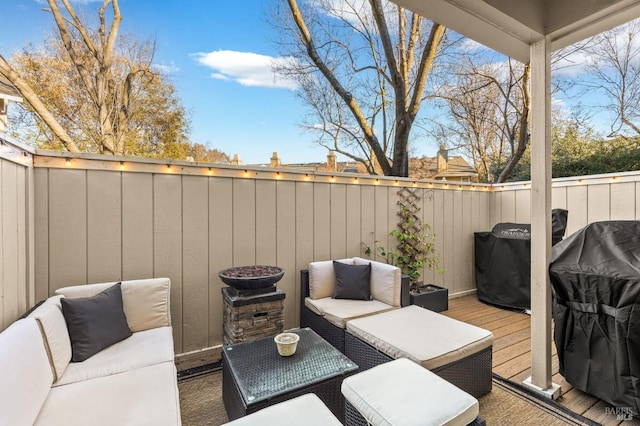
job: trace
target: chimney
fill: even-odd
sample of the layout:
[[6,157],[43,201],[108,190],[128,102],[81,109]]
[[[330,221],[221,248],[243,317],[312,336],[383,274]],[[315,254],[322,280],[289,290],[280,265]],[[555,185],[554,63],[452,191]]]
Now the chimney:
[[234,165],[241,165],[242,163],[239,158],[238,155],[239,154],[234,154],[233,159],[232,157],[231,164]]
[[270,167],[275,168],[279,167],[281,166],[281,162],[278,156],[278,154],[277,152],[273,152],[272,156],[270,159]]
[[337,157],[335,153],[335,151],[331,150],[327,156],[327,166],[328,170],[335,171],[337,171]]
[[443,143],[442,145],[441,143],[439,151],[437,153],[436,168],[437,166],[437,173],[443,173],[447,172],[448,166],[448,151]]

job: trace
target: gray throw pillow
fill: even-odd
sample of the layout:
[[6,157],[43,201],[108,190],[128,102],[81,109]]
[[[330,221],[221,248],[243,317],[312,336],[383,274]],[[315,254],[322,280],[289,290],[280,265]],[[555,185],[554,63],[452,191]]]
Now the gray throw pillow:
[[371,300],[370,284],[371,264],[363,265],[350,265],[334,261],[335,283],[336,283],[333,297],[337,299]]
[[72,349],[72,362],[81,362],[113,344],[130,337],[132,333],[129,328],[123,308],[121,282],[92,297],[85,298],[61,299],[62,309],[69,333]]

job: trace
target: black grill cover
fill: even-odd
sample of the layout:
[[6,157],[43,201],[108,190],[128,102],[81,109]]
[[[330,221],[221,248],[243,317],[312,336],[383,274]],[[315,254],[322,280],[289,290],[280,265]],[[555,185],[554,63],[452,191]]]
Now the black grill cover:
[[611,221],[592,223],[554,246],[552,262],[549,270],[554,295],[553,318],[555,322],[554,336],[560,365],[560,373],[575,387],[618,407],[630,408],[638,416],[640,404],[640,221]]
[[[530,309],[530,280],[531,238],[530,224],[506,223],[500,223],[495,225],[491,232],[478,232],[474,234],[476,288],[478,299],[487,303],[512,309],[521,310]],[[553,209],[552,214],[552,240],[553,244],[561,240],[566,228],[568,211],[563,209]]]

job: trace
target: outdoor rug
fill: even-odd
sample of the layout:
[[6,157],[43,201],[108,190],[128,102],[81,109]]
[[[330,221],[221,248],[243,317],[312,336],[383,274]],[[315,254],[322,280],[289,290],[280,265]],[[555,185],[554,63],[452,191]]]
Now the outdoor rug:
[[[488,425],[542,425],[546,426],[559,425],[593,425],[597,424],[554,403],[537,397],[518,385],[494,375],[492,392],[480,398],[480,416],[484,418]],[[222,400],[222,371],[219,367],[203,369],[182,374],[179,378],[179,386],[182,421],[185,426],[209,425],[213,426],[222,424],[228,421],[225,409]]]

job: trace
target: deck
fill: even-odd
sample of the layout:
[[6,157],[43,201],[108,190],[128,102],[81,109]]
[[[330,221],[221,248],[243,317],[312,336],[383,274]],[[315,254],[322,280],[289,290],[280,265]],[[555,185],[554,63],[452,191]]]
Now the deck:
[[[530,317],[525,314],[497,308],[480,302],[474,294],[462,297],[449,299],[449,310],[442,313],[448,316],[492,331],[494,335],[493,358],[493,372],[515,382],[521,382],[531,375],[530,344]],[[592,420],[607,426],[640,424],[640,419],[635,419],[631,421],[617,420],[615,415],[605,411],[611,405],[572,387],[559,373],[559,365],[555,345],[552,341],[552,349],[553,359],[552,366],[553,382],[559,384],[562,389],[562,395],[557,402],[574,412]]]

